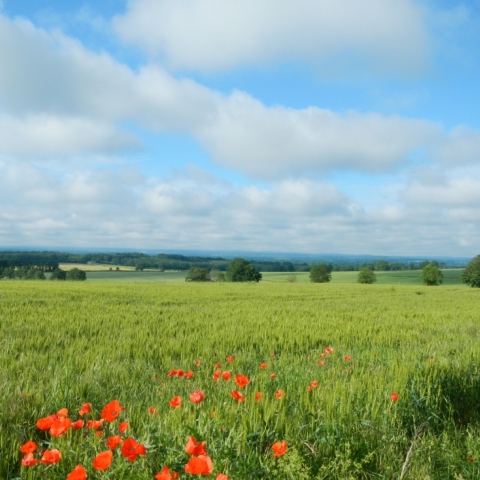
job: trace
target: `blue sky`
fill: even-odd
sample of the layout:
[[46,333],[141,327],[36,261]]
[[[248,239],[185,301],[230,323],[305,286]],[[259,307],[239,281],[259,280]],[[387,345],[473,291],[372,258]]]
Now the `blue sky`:
[[73,0],[53,1],[0,0],[0,245],[25,246],[225,251],[230,250],[440,256],[472,256],[480,253],[480,98],[480,3],[424,0],[242,0],[105,0],[101,2]]

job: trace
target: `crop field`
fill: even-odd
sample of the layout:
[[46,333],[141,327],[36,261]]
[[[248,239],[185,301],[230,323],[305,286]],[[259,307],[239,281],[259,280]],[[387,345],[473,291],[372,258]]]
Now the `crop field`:
[[1,281],[0,286],[0,479],[83,479],[79,465],[88,473],[88,480],[150,479],[169,480],[203,478],[238,480],[472,479],[480,479],[480,289],[452,286],[325,284],[266,282],[255,284],[160,282],[37,282]]

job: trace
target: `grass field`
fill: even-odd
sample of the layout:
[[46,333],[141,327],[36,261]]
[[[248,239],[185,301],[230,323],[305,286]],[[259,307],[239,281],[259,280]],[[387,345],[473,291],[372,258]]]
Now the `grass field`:
[[[261,479],[283,480],[332,479],[480,479],[480,369],[480,289],[446,286],[440,288],[402,285],[294,284],[287,283],[229,284],[74,282],[35,282],[1,281],[0,292],[0,479],[64,479],[78,463],[88,471],[88,479],[151,479],[167,465],[184,478],[198,478],[183,471],[190,457],[184,450],[189,435],[205,442],[213,464],[212,479],[221,471],[232,480]],[[79,419],[78,408],[89,401],[94,409],[84,420],[98,419],[102,408],[115,398],[126,408],[115,421],[100,426],[101,439],[91,429],[69,430],[58,438],[36,428],[36,421],[67,407],[72,421]],[[91,463],[97,454],[108,450],[105,439],[118,433],[119,421],[128,421],[129,429],[122,437],[135,437],[149,452],[130,463],[116,449],[110,469],[96,472]],[[22,468],[20,446],[31,439],[43,450],[55,448],[63,452],[60,463]],[[273,457],[272,445],[285,439],[289,449],[283,456]],[[251,382],[242,389],[232,381],[236,374],[246,375]],[[195,405],[188,398],[195,389],[205,393],[204,401]],[[172,369],[192,370],[193,378],[166,375]],[[213,381],[214,371],[231,371],[232,379]],[[175,409],[168,404],[176,396],[182,397],[182,405]],[[238,390],[246,400],[239,402],[232,397],[231,393]],[[262,398],[256,402],[255,393],[260,391]],[[390,399],[397,392],[398,402]],[[225,361],[232,354],[234,362]]]

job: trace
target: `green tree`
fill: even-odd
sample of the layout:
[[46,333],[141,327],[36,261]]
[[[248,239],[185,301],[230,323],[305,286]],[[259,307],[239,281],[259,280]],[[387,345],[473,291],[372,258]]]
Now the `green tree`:
[[34,279],[37,280],[45,280],[46,278],[44,273],[43,270],[37,269],[36,271],[35,269]]
[[428,286],[435,286],[440,285],[443,281],[443,274],[437,266],[431,263],[422,268],[421,278],[424,284]]
[[242,258],[236,258],[228,264],[226,274],[226,280],[230,282],[240,282],[253,281],[258,282],[262,279],[262,274],[255,269],[249,262]]
[[210,281],[210,276],[208,270],[203,268],[197,267],[191,267],[188,271],[186,277],[185,276],[185,281],[190,282],[190,281],[197,282],[203,282]]
[[366,267],[364,267],[359,270],[357,281],[358,283],[367,284],[372,284],[377,281],[374,271]]
[[328,265],[324,264],[314,265],[310,270],[310,281],[314,283],[323,283],[330,282],[331,278],[331,274]]
[[469,262],[464,271],[462,275],[462,282],[472,287],[476,287],[480,288],[480,255],[478,255]]
[[54,280],[65,281],[66,279],[66,274],[67,272],[60,269],[55,269],[50,276],[50,280]]
[[85,281],[86,279],[86,272],[77,268],[73,268],[67,272],[66,275],[66,280],[79,281]]

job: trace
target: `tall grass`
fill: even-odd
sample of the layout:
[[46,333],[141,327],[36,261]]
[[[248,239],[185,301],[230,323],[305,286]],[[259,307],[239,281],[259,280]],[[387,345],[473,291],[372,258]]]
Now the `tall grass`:
[[[189,435],[205,441],[217,472],[223,472],[233,480],[256,479],[458,478],[479,479],[480,441],[480,375],[479,370],[480,290],[452,287],[310,284],[174,284],[18,282],[0,282],[0,478],[63,479],[80,462],[89,472],[89,479],[149,479],[166,465],[181,471],[188,458],[183,448]],[[105,450],[104,439],[72,431],[52,442],[64,455],[58,466],[21,468],[19,447],[28,440],[47,443],[53,439],[35,427],[36,420],[67,406],[73,419],[83,402],[92,402],[96,415],[111,399],[117,399],[127,408],[121,417],[130,422],[130,433],[148,446],[148,455],[132,464],[118,457],[106,473],[95,472],[90,465],[96,453]],[[248,401],[237,403],[229,394],[238,387],[230,381],[213,382],[212,375],[219,361],[223,370],[246,374],[252,381],[243,391]],[[271,445],[280,439],[289,441],[289,452],[277,460],[272,457]],[[194,370],[192,379],[167,377],[171,369]],[[188,401],[188,395],[197,389],[205,392],[205,400],[197,406]],[[173,410],[168,403],[175,394],[183,397],[182,407]],[[334,352],[321,359],[326,346],[333,346]],[[318,388],[306,391],[312,379],[319,382]],[[286,393],[281,400],[273,394],[280,388]],[[258,403],[253,399],[257,390],[264,395]],[[148,415],[147,408],[156,407],[158,415]],[[400,396],[396,403],[389,397],[394,391]],[[114,433],[116,427],[112,423],[104,434]],[[269,366],[264,371],[258,367],[263,361]],[[224,361],[233,354],[235,362]]]

